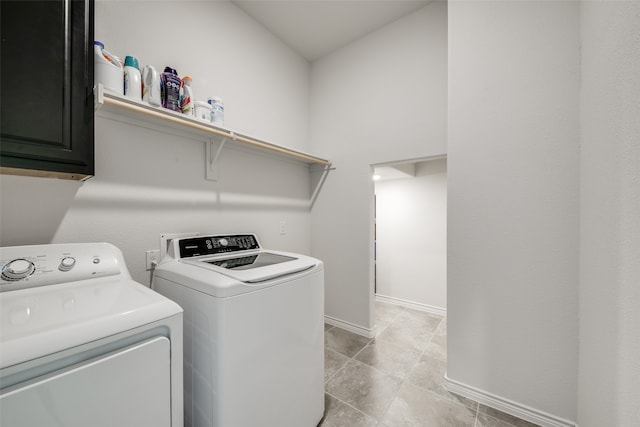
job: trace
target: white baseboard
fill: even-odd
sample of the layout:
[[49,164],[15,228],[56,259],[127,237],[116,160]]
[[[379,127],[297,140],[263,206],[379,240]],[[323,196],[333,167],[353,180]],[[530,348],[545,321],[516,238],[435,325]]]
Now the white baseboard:
[[386,303],[393,304],[417,310],[441,316],[446,317],[447,310],[442,308],[414,302],[384,295],[376,294],[375,297],[376,301]]
[[370,338],[374,338],[376,334],[376,327],[370,328],[365,328],[361,326],[348,322],[337,319],[330,316],[325,315],[324,318],[325,323],[329,324],[365,337]]
[[[441,316],[446,317],[446,309],[413,302],[383,295],[377,294],[375,296],[376,301],[397,305],[425,312]],[[326,323],[368,338],[372,338],[376,336],[376,327],[371,328],[367,328],[329,316],[325,315],[325,323]]]
[[578,427],[576,423],[521,404],[515,402],[451,379],[445,374],[444,385],[449,392],[465,397],[484,405],[490,407],[544,427]]

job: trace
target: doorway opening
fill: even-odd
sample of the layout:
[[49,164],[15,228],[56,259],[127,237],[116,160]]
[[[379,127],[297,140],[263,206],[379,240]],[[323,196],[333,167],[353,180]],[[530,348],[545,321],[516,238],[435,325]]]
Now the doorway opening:
[[[371,312],[375,314],[375,302],[394,304],[439,315],[446,316],[446,283],[447,265],[446,261],[447,177],[447,156],[434,157],[372,165],[371,169],[374,182],[372,237],[373,256],[371,262],[373,305]],[[376,315],[373,320],[379,323]]]

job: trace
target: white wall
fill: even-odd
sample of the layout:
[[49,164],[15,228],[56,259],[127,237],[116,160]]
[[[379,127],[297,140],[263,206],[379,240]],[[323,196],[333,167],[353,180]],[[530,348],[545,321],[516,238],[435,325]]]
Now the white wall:
[[309,63],[229,1],[171,0],[128,0],[124,1],[98,0],[96,4],[96,20],[95,39],[104,43],[107,50],[123,59],[127,55],[137,56],[141,66],[149,64],[161,71],[168,65],[177,70],[180,76],[190,75],[193,79],[192,86],[196,99],[205,101],[210,96],[221,96],[225,104],[225,127],[279,144],[303,150],[307,148]]
[[582,62],[581,196],[580,329],[578,421],[580,427],[596,427],[606,425],[626,427],[640,425],[640,285],[640,5],[638,1],[615,2],[585,1],[581,4]]
[[414,177],[376,181],[375,185],[376,203],[376,294],[418,308],[439,313],[446,313],[446,273],[447,265],[446,242],[447,184],[446,159],[416,163],[416,173]]
[[559,2],[449,1],[448,229],[448,380],[470,391],[477,391],[485,397],[531,409],[546,421],[569,422],[576,420],[576,400],[578,333],[579,163],[579,85],[580,77],[579,2]]
[[[108,241],[121,248],[134,279],[149,284],[149,273],[145,271],[145,250],[159,248],[160,233],[193,231],[208,232],[256,232],[266,247],[310,253],[309,173],[305,165],[282,158],[236,149],[229,143],[222,154],[219,182],[205,181],[205,144],[162,129],[142,128],[104,118],[96,118],[96,175],[83,184],[36,178],[2,176],[1,245],[9,245],[60,242]],[[226,103],[226,126],[275,143],[303,150],[307,150],[309,64],[229,2],[175,1],[98,1],[96,5],[96,39],[102,41],[109,51],[119,56],[136,55],[142,65],[151,64],[158,69],[170,64],[182,75],[191,74],[196,98],[203,99],[211,95],[221,95]],[[286,220],[287,234],[279,235],[279,223]]]
[[371,261],[372,257],[372,229],[373,187],[369,165],[384,162],[441,155],[446,153],[446,3],[436,2],[375,32],[312,64],[310,122],[311,150],[333,161],[337,169],[330,174],[312,212],[312,253],[325,261],[326,285],[326,314],[370,333],[374,326],[370,308],[373,292]]

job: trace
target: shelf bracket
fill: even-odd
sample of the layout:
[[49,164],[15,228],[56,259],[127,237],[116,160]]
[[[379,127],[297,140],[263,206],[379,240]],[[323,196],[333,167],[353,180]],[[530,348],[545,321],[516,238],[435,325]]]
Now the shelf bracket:
[[310,209],[312,208],[323,185],[330,170],[335,170],[335,167],[317,165],[313,165],[310,167],[311,179],[311,187],[312,193],[310,201]]
[[206,172],[206,180],[217,181],[219,177],[219,158],[227,138],[221,137],[216,138],[212,136],[206,144],[206,160],[205,164]]
[[94,88],[94,112],[96,111],[104,105],[104,89],[102,84],[98,83]]

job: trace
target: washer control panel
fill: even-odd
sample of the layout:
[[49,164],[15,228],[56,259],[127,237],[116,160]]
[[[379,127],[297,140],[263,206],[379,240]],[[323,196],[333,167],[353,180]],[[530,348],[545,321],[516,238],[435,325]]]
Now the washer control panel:
[[[121,252],[114,246],[106,243],[81,243],[77,244],[62,244],[19,246],[0,248],[0,292],[10,290],[76,281],[120,274],[124,265]],[[129,275],[125,267],[124,273]]]
[[206,255],[213,255],[258,249],[260,249],[258,241],[255,235],[251,234],[243,234],[239,235],[225,235],[201,236],[190,238],[179,239],[177,243],[179,247],[179,258],[187,258]]

